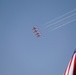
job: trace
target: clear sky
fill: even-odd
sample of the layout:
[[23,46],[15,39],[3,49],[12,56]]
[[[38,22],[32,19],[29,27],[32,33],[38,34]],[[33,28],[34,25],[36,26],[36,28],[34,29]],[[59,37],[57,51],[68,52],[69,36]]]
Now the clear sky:
[[[74,50],[76,47],[76,21],[73,22],[52,32],[49,32],[49,29],[44,29],[45,25],[42,25],[66,13],[76,8],[76,0],[0,0],[0,75],[63,75],[64,72],[72,55]],[[35,38],[34,34],[32,31],[32,27],[37,24],[42,34],[43,35],[39,38]]]

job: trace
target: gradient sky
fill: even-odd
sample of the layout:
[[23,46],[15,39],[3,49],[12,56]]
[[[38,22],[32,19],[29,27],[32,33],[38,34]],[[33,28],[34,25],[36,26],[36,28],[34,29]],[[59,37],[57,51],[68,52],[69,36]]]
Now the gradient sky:
[[[75,48],[76,48],[76,21],[73,22],[52,32],[49,32],[49,28],[45,29],[43,28],[46,26],[42,25],[66,13],[76,8],[76,0],[0,0],[0,75],[63,75],[64,72],[67,66]],[[32,31],[32,27],[37,24],[39,28],[42,34],[43,35],[39,38],[36,38],[33,33]]]

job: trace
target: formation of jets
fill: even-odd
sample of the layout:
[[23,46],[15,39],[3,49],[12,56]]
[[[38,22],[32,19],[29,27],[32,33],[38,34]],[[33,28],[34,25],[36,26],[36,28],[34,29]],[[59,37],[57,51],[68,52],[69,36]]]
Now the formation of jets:
[[32,29],[35,34],[36,37],[40,37],[41,35],[41,34],[38,30],[38,26],[34,26],[33,29]]

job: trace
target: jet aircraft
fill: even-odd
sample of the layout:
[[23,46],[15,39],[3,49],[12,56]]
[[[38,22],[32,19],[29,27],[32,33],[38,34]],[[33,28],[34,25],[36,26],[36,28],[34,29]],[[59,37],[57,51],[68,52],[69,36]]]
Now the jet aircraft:
[[41,34],[38,29],[38,26],[34,26],[33,29],[32,29],[35,34],[36,37],[40,37],[41,35]]

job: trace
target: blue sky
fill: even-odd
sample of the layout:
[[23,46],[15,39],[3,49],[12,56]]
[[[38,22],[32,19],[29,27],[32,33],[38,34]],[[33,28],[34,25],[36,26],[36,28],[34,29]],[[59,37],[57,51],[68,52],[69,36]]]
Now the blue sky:
[[[49,29],[44,29],[45,25],[42,25],[66,13],[76,8],[76,1],[74,0],[0,0],[0,75],[63,75],[64,72],[76,46],[76,21],[73,22],[52,32],[49,32]],[[34,35],[32,31],[32,27],[35,25],[38,25],[40,32],[41,30],[42,35],[41,37],[37,39]]]

